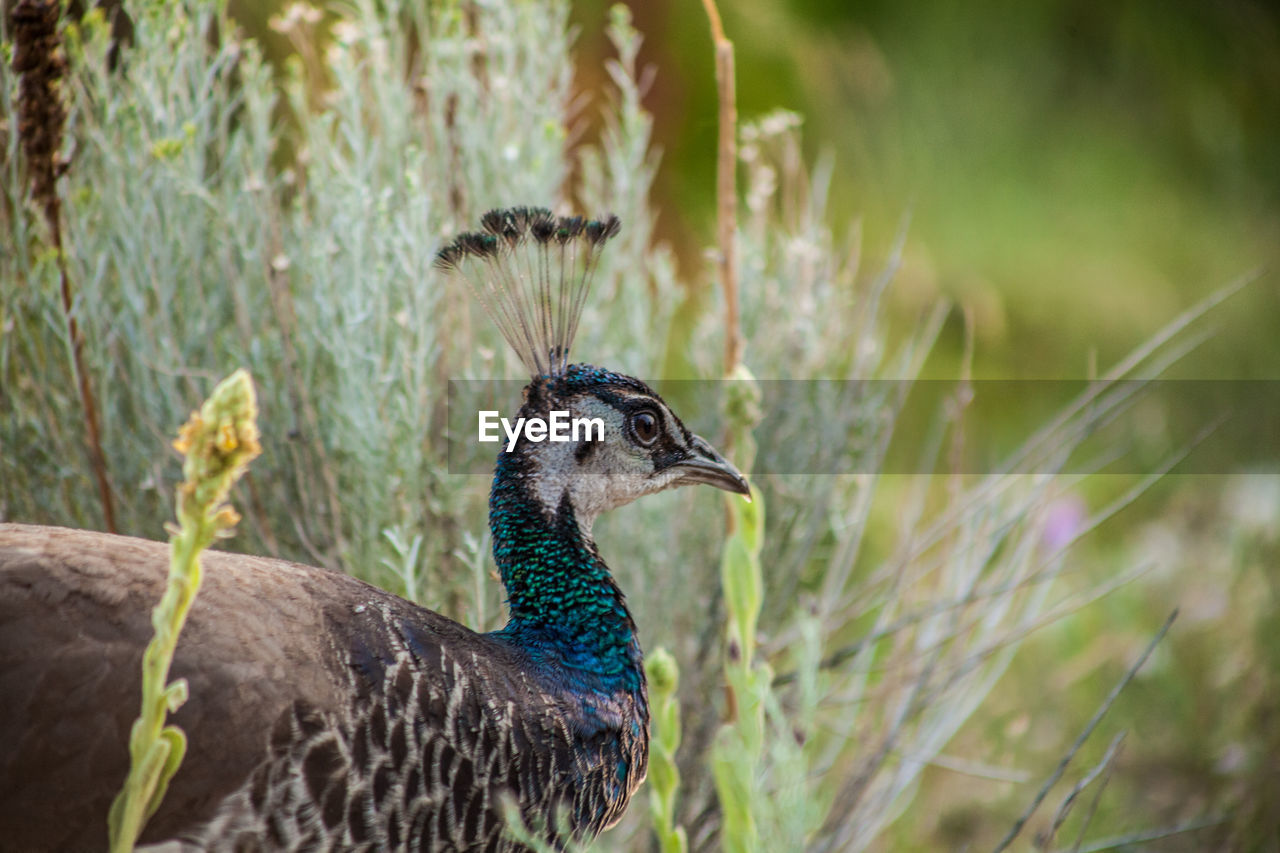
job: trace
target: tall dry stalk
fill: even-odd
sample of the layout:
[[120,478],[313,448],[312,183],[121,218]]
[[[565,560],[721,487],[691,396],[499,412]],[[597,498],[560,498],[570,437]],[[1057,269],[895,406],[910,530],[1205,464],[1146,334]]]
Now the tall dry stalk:
[[737,224],[736,209],[737,125],[734,47],[725,34],[719,12],[714,0],[702,0],[710,22],[715,51],[715,62],[718,98],[718,147],[717,166],[718,262],[726,309],[724,371],[726,376],[731,376],[741,362],[742,351],[738,289],[736,238]]
[[67,114],[61,95],[60,82],[68,68],[58,28],[61,6],[59,0],[21,0],[12,10],[14,45],[12,68],[21,78],[18,101],[18,132],[29,170],[32,197],[40,207],[48,227],[59,271],[62,307],[85,424],[86,442],[101,501],[105,526],[109,532],[117,532],[113,500],[101,439],[96,400],[84,362],[84,337],[74,313],[74,297],[65,259],[61,225],[61,208],[56,183],[68,166],[59,156]]

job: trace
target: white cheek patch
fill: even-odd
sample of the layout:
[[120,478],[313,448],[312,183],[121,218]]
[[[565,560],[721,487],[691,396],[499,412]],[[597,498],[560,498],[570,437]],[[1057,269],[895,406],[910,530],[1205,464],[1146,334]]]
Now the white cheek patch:
[[579,473],[569,486],[569,493],[579,527],[589,535],[593,521],[599,514],[627,504],[641,497],[661,491],[674,486],[680,472],[668,470],[655,474],[650,473],[647,469],[641,470],[632,469],[630,474],[611,475],[589,471]]
[[604,441],[593,441],[594,446],[579,458],[580,442],[544,443],[529,458],[535,467],[530,478],[536,497],[549,519],[555,516],[567,491],[580,529],[588,535],[595,518],[600,514],[631,502],[643,496],[671,487],[679,473],[674,471],[665,471],[655,475],[648,454],[632,446],[622,432],[622,413],[592,396],[574,402],[571,413],[576,417],[601,418],[605,425]]

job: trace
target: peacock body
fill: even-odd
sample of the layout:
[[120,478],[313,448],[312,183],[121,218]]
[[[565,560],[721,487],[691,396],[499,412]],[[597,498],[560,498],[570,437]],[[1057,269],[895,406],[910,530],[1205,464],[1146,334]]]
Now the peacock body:
[[[172,675],[189,679],[192,697],[173,719],[190,737],[190,750],[144,840],[169,840],[187,850],[524,850],[507,828],[513,820],[553,845],[594,836],[619,819],[646,772],[649,716],[637,628],[590,532],[598,514],[661,489],[700,482],[748,495],[746,481],[707,442],[689,432],[653,389],[633,378],[589,365],[569,365],[567,355],[598,250],[617,230],[617,221],[558,218],[543,210],[518,209],[487,214],[482,232],[464,235],[441,251],[440,264],[466,278],[533,375],[519,415],[546,418],[554,409],[604,421],[603,440],[539,443],[522,438],[498,456],[489,503],[494,559],[508,596],[509,622],[485,635],[345,575],[282,561],[212,552],[205,557],[205,583],[179,645]],[[149,609],[160,596],[169,554],[163,544],[81,531],[0,524],[0,786],[0,851],[91,850],[105,846],[106,810],[127,769],[126,737],[137,707],[140,654],[150,636]]]

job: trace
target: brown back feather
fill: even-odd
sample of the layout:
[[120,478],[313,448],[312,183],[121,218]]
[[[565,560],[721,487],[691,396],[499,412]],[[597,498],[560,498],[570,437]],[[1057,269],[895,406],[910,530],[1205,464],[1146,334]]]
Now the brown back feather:
[[[105,850],[107,810],[126,773],[128,732],[139,711],[141,652],[153,634],[149,614],[161,596],[168,564],[168,546],[138,539],[67,529],[0,524],[0,830],[0,851]],[[159,811],[149,825],[143,841],[169,838],[211,817],[214,806],[241,784],[264,755],[273,723],[298,699],[324,711],[350,702],[350,674],[337,671],[347,659],[331,629],[336,614],[384,601],[399,609],[410,604],[345,575],[283,561],[208,551],[204,558],[204,583],[179,642],[171,677],[188,678],[191,698],[170,720],[191,735],[188,753]],[[460,627],[418,607],[416,617]]]

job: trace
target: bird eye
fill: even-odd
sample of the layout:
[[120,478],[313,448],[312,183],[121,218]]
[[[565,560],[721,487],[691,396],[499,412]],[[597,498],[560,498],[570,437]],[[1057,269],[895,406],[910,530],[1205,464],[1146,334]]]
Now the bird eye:
[[632,431],[641,444],[649,446],[658,438],[658,421],[652,412],[642,411],[632,416],[630,423]]

